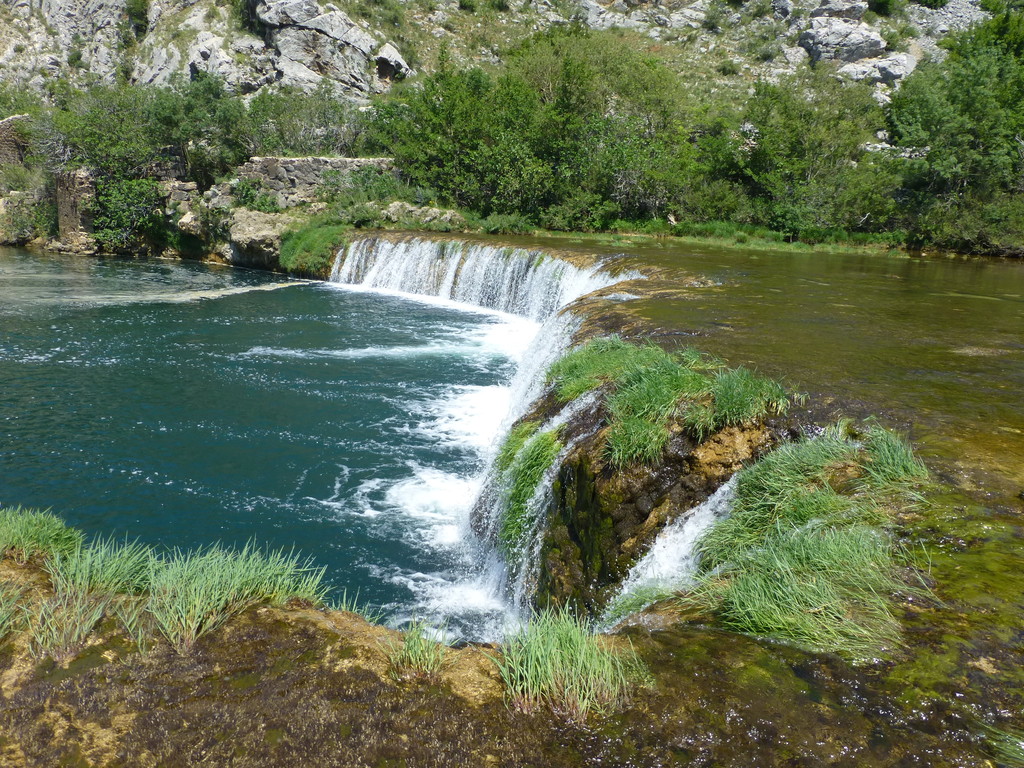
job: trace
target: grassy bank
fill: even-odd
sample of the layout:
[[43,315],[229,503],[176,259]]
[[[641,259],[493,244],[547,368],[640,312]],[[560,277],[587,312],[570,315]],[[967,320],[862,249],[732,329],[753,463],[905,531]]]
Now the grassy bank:
[[613,336],[593,340],[569,353],[551,366],[546,377],[563,403],[603,386],[610,388],[606,401],[609,429],[607,440],[608,461],[618,467],[640,464],[657,464],[670,437],[672,425],[679,424],[699,442],[725,427],[761,421],[770,416],[785,414],[792,398],[781,384],[743,367],[730,369],[722,362],[688,348],[673,355],[654,345],[634,344]]
[[696,586],[682,598],[685,605],[712,614],[719,625],[735,631],[779,638],[806,647],[842,653],[855,658],[866,658],[899,644],[900,624],[894,613],[893,595],[924,595],[926,591],[910,565],[912,560],[905,546],[897,541],[891,530],[893,516],[913,506],[919,499],[913,487],[927,478],[927,471],[903,438],[874,424],[860,431],[842,422],[816,436],[782,446],[739,474],[735,501],[729,516],[716,523],[699,541],[700,568]]

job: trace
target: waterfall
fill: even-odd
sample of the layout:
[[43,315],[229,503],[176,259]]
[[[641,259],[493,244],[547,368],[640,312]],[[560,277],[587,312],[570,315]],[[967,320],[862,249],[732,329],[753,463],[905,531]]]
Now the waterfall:
[[[437,503],[459,506],[462,547],[474,564],[471,573],[464,573],[441,589],[446,595],[419,605],[418,615],[447,620],[444,611],[471,614],[470,602],[485,607],[475,610],[473,621],[485,624],[466,633],[465,622],[456,622],[463,632],[478,639],[496,639],[509,622],[515,622],[528,602],[530,587],[536,576],[542,516],[550,500],[553,477],[563,459],[582,436],[567,441],[534,490],[529,506],[533,527],[522,543],[519,562],[508,563],[491,541],[508,496],[493,462],[511,424],[524,415],[543,390],[545,370],[563,353],[582,321],[571,313],[572,303],[593,291],[643,276],[633,271],[614,275],[597,264],[582,266],[537,251],[416,237],[396,239],[370,237],[352,242],[337,255],[330,282],[347,290],[389,293],[493,314],[501,325],[507,327],[505,356],[515,361],[515,372],[501,392],[476,393],[486,398],[487,425],[476,423],[477,429],[494,429],[494,435],[479,434],[473,447],[480,459],[475,477],[449,478],[440,485],[445,488],[472,487],[474,500],[462,510],[463,502],[451,494]],[[394,490],[392,501],[408,507],[416,496],[435,498],[439,495],[415,490],[428,478],[416,476]],[[450,413],[481,414],[480,404],[463,403],[466,394],[456,392],[445,406]],[[542,431],[557,429],[588,403],[583,399],[571,404],[542,427]],[[486,521],[479,525],[470,523],[473,510],[485,510]]]
[[738,475],[734,475],[702,503],[667,526],[659,533],[653,545],[645,555],[630,571],[615,598],[610,602],[605,615],[610,624],[627,613],[634,612],[659,599],[692,585],[699,564],[696,546],[703,534],[720,519],[728,516],[733,503]]
[[397,240],[366,238],[352,243],[339,254],[332,271],[331,282],[444,299],[527,318],[542,323],[576,299],[625,279],[640,277],[635,273],[615,277],[597,266],[583,268],[539,251],[419,238]]

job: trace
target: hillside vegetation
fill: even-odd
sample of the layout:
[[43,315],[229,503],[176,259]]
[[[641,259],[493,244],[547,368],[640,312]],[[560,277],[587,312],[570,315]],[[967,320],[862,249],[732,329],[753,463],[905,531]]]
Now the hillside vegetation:
[[[393,156],[402,184],[381,184],[368,177],[354,182],[418,204],[429,202],[458,207],[488,230],[640,231],[655,234],[721,234],[807,242],[874,242],[897,246],[932,246],[967,252],[1020,254],[1024,234],[1024,12],[1006,9],[980,25],[945,39],[946,58],[921,64],[883,106],[874,87],[837,75],[835,64],[823,61],[776,78],[759,78],[748,88],[694,89],[663,59],[629,35],[572,25],[541,32],[505,50],[501,64],[487,67],[461,65],[442,51],[434,71],[377,96],[371,109],[359,110],[324,84],[311,92],[284,88],[241,97],[216,76],[202,73],[164,87],[101,83],[83,90],[55,81],[44,99],[20,88],[0,86],[0,115],[30,113],[28,167],[0,167],[2,189],[52,188],[51,174],[63,168],[86,166],[97,172],[96,237],[105,247],[130,248],[144,241],[177,241],[160,212],[160,194],[152,180],[161,165],[177,164],[203,191],[251,155],[369,154]],[[379,223],[372,214],[352,215],[334,200],[338,220],[364,226]],[[55,227],[52,210],[36,216],[32,226],[43,235]]]

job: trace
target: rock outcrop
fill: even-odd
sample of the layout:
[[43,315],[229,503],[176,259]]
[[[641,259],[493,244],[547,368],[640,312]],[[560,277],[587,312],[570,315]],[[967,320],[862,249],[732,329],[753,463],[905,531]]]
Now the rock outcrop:
[[820,16],[812,19],[811,26],[800,35],[798,42],[808,53],[812,61],[833,60],[851,62],[876,57],[884,51],[887,44],[880,34],[866,24],[830,16]]

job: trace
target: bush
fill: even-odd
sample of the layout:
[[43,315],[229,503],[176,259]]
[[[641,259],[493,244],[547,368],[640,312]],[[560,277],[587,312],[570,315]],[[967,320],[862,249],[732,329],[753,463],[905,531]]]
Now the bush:
[[264,190],[260,183],[251,179],[243,178],[234,186],[233,195],[237,206],[260,212],[271,213],[279,212],[280,208],[275,197],[270,193]]
[[290,273],[312,277],[325,278],[330,274],[339,251],[345,244],[351,226],[344,224],[329,224],[314,222],[299,230],[287,232],[283,234],[279,261],[282,267]]
[[136,247],[145,242],[154,240],[162,234],[164,226],[162,209],[163,203],[163,194],[158,183],[151,179],[119,179],[101,176],[96,183],[96,207],[93,221],[95,238],[105,249],[112,250]]
[[584,621],[562,610],[543,613],[532,618],[523,628],[509,636],[502,644],[501,656],[494,660],[513,706],[528,712],[544,706],[574,721],[584,721],[590,714],[611,711],[624,705],[632,688],[646,683],[648,679],[643,663],[632,650],[616,650],[608,647],[592,634]]

